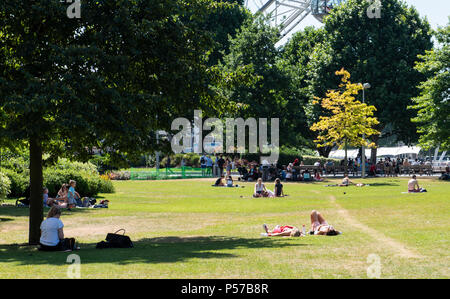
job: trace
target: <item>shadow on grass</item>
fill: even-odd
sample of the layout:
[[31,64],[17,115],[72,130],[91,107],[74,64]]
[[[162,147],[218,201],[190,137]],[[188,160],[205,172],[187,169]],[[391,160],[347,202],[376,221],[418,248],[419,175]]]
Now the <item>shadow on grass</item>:
[[[221,236],[211,236],[209,237],[168,237],[146,238],[134,242],[134,248],[130,249],[96,249],[94,244],[80,244],[81,250],[72,252],[42,252],[38,251],[36,246],[29,246],[16,244],[12,245],[0,245],[0,263],[10,262],[25,265],[69,265],[66,261],[68,255],[74,253],[80,256],[82,264],[91,264],[89,263],[101,264],[105,263],[123,265],[139,263],[148,263],[153,264],[182,262],[191,259],[211,259],[234,258],[239,256],[235,254],[226,252],[218,252],[239,249],[251,250],[254,249],[273,249],[290,247],[309,246],[301,242],[305,239],[299,238],[281,238],[277,239],[273,238],[236,238]],[[291,242],[295,239],[295,243]]]
[[394,183],[384,182],[386,183],[369,183],[370,187],[377,187],[392,186],[400,186],[400,184]]
[[14,221],[13,220],[15,219],[11,218],[0,218],[0,222]]
[[[30,210],[29,212],[29,207],[4,206],[0,206],[0,216],[20,217],[29,216]],[[66,209],[62,209],[62,214],[65,215],[69,215],[79,213],[83,213],[95,210],[97,210],[98,209],[78,208],[73,208],[69,211]],[[45,218],[49,210],[49,208],[44,208],[43,212],[44,216]]]

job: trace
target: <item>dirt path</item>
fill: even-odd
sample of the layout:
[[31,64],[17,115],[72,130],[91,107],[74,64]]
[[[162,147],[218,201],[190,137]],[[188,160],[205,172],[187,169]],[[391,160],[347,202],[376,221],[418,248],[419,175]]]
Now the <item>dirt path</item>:
[[423,258],[423,256],[412,250],[407,248],[404,244],[393,239],[388,237],[382,233],[360,222],[352,216],[351,217],[350,213],[336,202],[336,198],[334,196],[330,196],[330,200],[336,207],[339,214],[345,219],[347,223],[363,232],[367,234],[379,242],[385,245],[394,252],[398,255],[405,258]]

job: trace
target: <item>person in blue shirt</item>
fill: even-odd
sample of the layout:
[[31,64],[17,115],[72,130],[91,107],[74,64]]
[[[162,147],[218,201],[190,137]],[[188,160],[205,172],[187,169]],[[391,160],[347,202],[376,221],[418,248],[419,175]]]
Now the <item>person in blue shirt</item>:
[[79,194],[75,190],[76,185],[76,181],[72,180],[70,180],[69,183],[68,200],[68,201],[70,205],[82,206],[81,198]]
[[207,170],[206,174],[207,176],[211,176],[212,174],[213,161],[212,160],[210,157],[211,156],[206,156],[206,164]]

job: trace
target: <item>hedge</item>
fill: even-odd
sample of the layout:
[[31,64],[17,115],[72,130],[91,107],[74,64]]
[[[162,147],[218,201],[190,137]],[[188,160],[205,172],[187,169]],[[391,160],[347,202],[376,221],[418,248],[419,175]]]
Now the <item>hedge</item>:
[[0,173],[0,199],[2,199],[6,197],[10,192],[10,187],[11,183],[7,175],[1,172]]
[[20,173],[17,172],[11,169],[7,169],[3,168],[0,171],[6,175],[9,179],[11,184],[10,185],[10,192],[8,196],[8,197],[12,198],[23,197],[25,194],[25,192],[29,185],[29,171],[27,170]]
[[[97,195],[99,193],[114,193],[114,186],[107,176],[100,176],[95,166],[91,163],[72,162],[65,159],[60,159],[57,164],[51,167],[48,167],[43,170],[44,186],[48,188],[51,197],[56,196],[63,183],[67,183],[71,180],[75,180],[77,183],[76,191],[82,196],[86,196],[88,197]],[[11,182],[10,187],[11,191],[8,197],[13,198],[22,197],[26,196],[25,192],[29,185],[29,170],[24,170],[19,173],[11,169],[2,169],[1,171],[8,177]]]

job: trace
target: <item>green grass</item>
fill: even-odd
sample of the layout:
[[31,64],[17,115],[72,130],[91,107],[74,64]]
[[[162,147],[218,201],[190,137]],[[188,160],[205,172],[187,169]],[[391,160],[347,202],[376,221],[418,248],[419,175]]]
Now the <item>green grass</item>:
[[[245,188],[212,188],[213,180],[157,181],[114,181],[116,193],[101,195],[110,200],[110,209],[78,210],[62,213],[66,236],[75,237],[81,244],[82,250],[75,252],[81,259],[81,278],[367,278],[368,256],[374,253],[380,257],[381,278],[449,278],[449,200],[450,184],[433,179],[418,180],[430,192],[421,194],[404,194],[406,179],[381,179],[369,180],[370,187],[330,188],[323,185],[337,182],[285,184],[285,192],[290,195],[283,199],[252,199],[253,184],[245,184]],[[65,261],[70,253],[52,253],[38,252],[35,247],[19,245],[27,241],[28,209],[0,206],[0,278],[65,278],[69,264]],[[309,212],[316,208],[343,234],[335,237],[309,236],[302,238],[261,238],[263,223],[273,226],[277,224],[309,225]],[[123,227],[135,243],[135,248],[96,250],[94,245],[103,239],[107,232],[112,232]]]

